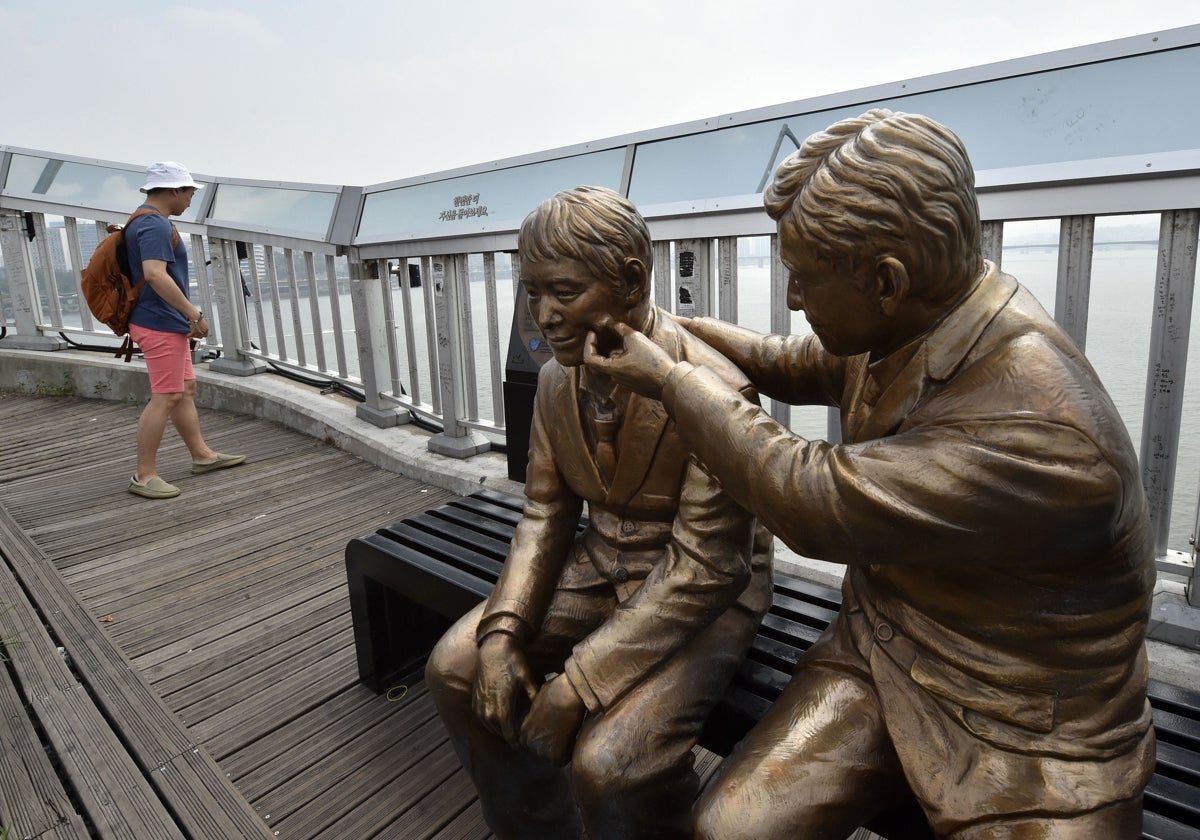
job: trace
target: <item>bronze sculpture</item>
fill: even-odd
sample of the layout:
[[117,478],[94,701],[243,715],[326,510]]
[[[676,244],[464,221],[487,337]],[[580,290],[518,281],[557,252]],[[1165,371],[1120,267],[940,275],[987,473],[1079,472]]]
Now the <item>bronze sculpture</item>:
[[[698,789],[691,752],[709,711],[726,689],[771,601],[771,540],[688,452],[660,403],[630,393],[582,367],[584,343],[591,331],[610,319],[644,335],[669,357],[706,366],[751,401],[757,399],[740,371],[653,306],[648,295],[652,261],[649,232],[633,205],[607,188],[581,187],[559,193],[537,207],[522,224],[518,245],[530,310],[555,355],[540,371],[530,446],[525,508],[497,586],[487,602],[460,620],[437,645],[426,668],[427,683],[457,752],[475,782],[489,826],[499,838],[575,838],[585,827],[590,838],[691,838],[691,808]],[[590,523],[578,538],[575,530],[585,501]]]
[[646,396],[661,398],[693,452],[773,533],[802,555],[846,564],[843,607],[828,631],[803,658],[783,695],[731,756],[696,805],[698,838],[841,838],[894,801],[914,794],[938,836],[952,838],[1130,838],[1140,836],[1142,791],[1154,765],[1144,637],[1155,573],[1138,462],[1121,420],[1087,360],[1026,290],[982,258],[973,171],[959,137],[927,117],[874,110],[816,133],[779,166],[764,201],[779,230],[790,308],[806,312],[814,337],[765,336],[708,318],[685,325],[739,366],[763,394],[792,403],[839,406],[843,444],[806,440],[780,426],[702,367],[670,359],[620,325],[600,331],[607,354],[590,338],[585,363]]

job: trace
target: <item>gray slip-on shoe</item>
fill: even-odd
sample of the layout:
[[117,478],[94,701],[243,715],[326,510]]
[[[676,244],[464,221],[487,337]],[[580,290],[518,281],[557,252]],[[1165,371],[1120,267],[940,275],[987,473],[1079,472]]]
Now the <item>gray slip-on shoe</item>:
[[128,488],[129,492],[150,499],[164,499],[176,497],[181,493],[179,488],[166,482],[157,475],[144,482],[140,482],[133,475]]
[[191,469],[192,474],[202,474],[217,470],[237,466],[246,460],[246,455],[230,455],[217,453],[217,460],[210,463],[201,463],[193,462]]

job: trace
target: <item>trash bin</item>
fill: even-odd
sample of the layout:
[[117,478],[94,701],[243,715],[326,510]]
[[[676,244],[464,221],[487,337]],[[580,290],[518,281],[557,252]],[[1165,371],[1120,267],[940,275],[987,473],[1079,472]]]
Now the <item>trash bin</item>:
[[518,291],[515,304],[503,385],[505,415],[508,476],[511,480],[524,482],[526,478],[530,432],[538,375],[541,366],[552,357],[552,352],[529,312],[525,290],[522,285]]

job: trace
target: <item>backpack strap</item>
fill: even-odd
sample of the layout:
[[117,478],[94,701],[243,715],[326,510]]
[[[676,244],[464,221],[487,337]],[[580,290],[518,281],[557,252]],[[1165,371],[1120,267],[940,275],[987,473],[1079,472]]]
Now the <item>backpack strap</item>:
[[124,362],[130,362],[133,352],[136,346],[130,334],[125,335],[123,342],[114,355],[117,358],[124,356]]

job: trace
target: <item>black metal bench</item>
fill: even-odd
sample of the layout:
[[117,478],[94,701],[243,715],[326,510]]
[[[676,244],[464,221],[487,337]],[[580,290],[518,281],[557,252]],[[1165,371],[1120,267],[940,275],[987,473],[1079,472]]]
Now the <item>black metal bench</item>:
[[[417,676],[434,643],[450,625],[488,595],[498,577],[516,522],[521,518],[522,498],[487,490],[379,529],[376,533],[349,542],[345,553],[360,679],[377,693]],[[839,591],[776,573],[773,608],[764,619],[752,649],[725,697],[711,715],[700,743],[715,753],[726,756],[784,689],[798,656],[818,638],[841,606]],[[1145,794],[1143,837],[1149,840],[1200,840],[1200,693],[1152,680],[1150,695],[1158,741],[1157,768]],[[915,806],[887,814],[867,827],[886,837],[921,840],[932,836]]]

